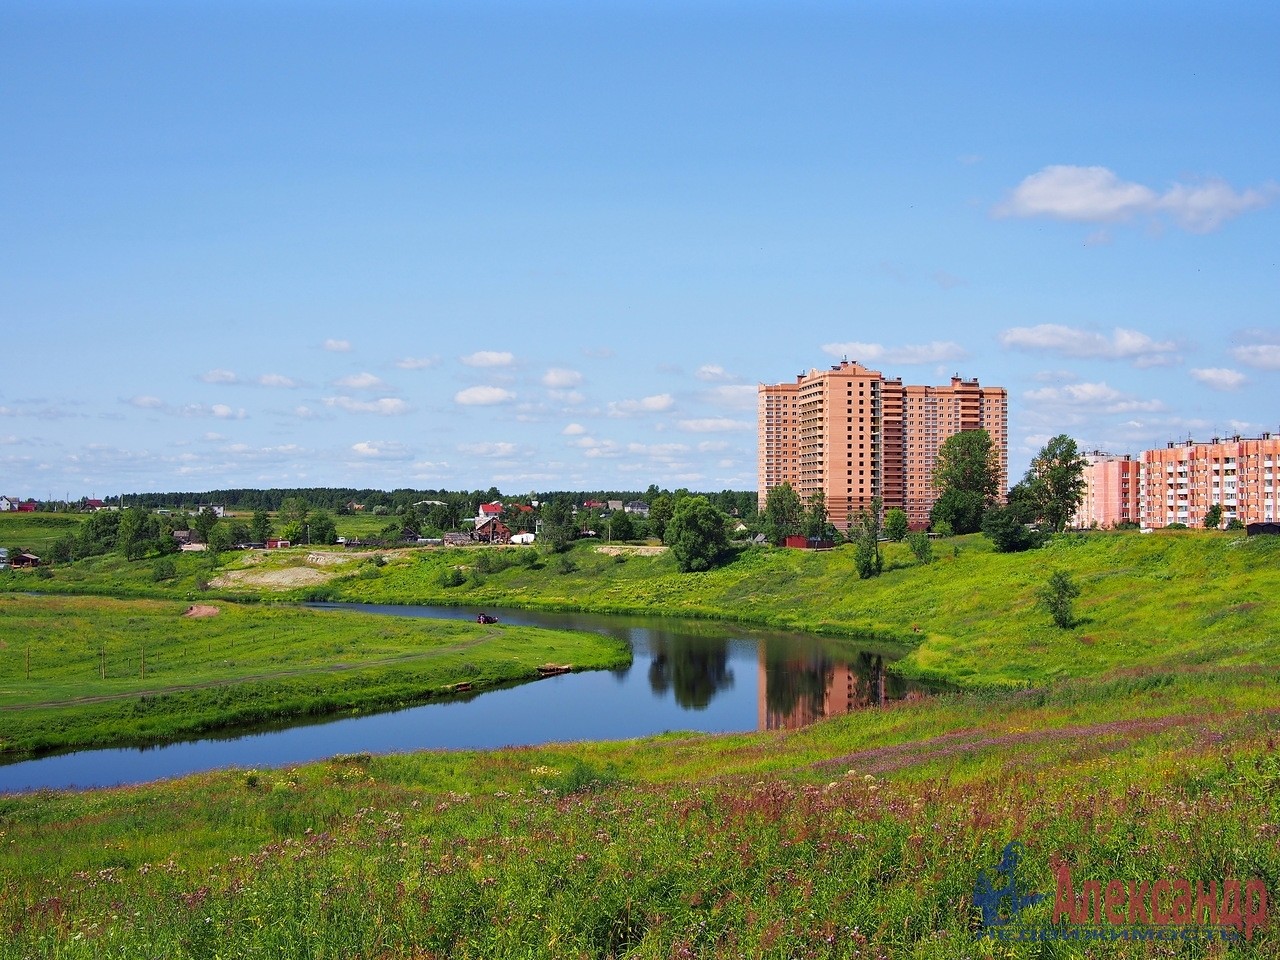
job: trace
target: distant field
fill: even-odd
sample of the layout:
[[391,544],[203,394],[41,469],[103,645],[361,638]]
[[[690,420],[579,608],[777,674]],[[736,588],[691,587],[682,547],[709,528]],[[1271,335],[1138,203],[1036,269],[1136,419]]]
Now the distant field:
[[68,534],[75,534],[88,514],[68,513],[33,513],[5,512],[0,514],[0,547],[17,548],[40,555],[48,551],[52,544]]

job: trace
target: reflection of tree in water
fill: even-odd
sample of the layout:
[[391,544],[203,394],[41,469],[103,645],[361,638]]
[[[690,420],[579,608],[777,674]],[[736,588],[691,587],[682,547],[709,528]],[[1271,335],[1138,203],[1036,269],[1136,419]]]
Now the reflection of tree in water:
[[765,684],[767,708],[770,714],[789,717],[798,714],[814,718],[823,716],[826,691],[832,679],[833,663],[821,654],[783,659],[779,656],[771,643],[767,651]]
[[651,639],[652,660],[649,667],[649,681],[654,692],[661,695],[673,689],[676,703],[687,709],[705,709],[718,691],[732,687],[734,680],[733,672],[728,669],[728,641],[724,638],[709,638],[655,634]]

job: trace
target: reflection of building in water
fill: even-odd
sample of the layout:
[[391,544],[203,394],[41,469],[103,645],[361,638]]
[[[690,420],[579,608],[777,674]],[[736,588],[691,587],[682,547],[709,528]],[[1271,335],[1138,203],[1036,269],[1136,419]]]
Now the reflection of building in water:
[[770,659],[765,644],[760,644],[759,653],[761,679],[758,696],[758,730],[795,729],[822,719],[886,703],[886,677],[882,656],[865,652],[859,654],[856,662],[836,663],[821,657]]

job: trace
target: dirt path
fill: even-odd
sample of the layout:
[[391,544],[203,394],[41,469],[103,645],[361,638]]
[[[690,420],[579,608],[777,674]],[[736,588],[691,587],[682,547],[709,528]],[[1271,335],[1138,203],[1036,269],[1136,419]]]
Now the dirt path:
[[375,660],[297,668],[196,683],[172,685],[147,689],[25,704],[0,706],[0,712],[55,708],[95,704],[120,700],[236,685],[241,683],[346,671],[396,665],[419,660],[427,660],[446,654],[463,651],[499,635],[496,631],[489,631],[475,639],[431,650]]

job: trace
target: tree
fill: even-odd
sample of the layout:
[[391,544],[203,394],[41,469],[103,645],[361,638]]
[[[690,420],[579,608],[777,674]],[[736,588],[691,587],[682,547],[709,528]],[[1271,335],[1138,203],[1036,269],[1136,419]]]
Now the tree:
[[801,534],[804,512],[799,495],[789,483],[784,482],[768,490],[764,511],[762,515],[763,531],[770,542],[776,545],[781,544],[787,536]]
[[884,529],[885,533],[893,542],[901,542],[907,535],[909,531],[909,522],[906,514],[901,508],[892,508],[885,514]]
[[1037,512],[1037,519],[1045,529],[1058,533],[1062,532],[1075,514],[1084,497],[1085,484],[1083,473],[1087,462],[1079,454],[1075,441],[1063,433],[1052,438],[1032,461],[1026,477]]
[[665,540],[665,529],[673,514],[674,505],[670,495],[666,493],[660,493],[651,498],[650,502],[649,523],[652,534],[660,540]]
[[306,501],[301,497],[293,496],[284,499],[277,514],[277,519],[279,523],[285,526],[296,523],[300,527],[306,522],[309,512],[309,507]]
[[1216,529],[1221,526],[1223,514],[1223,509],[1220,504],[1214,503],[1206,512],[1204,519],[1203,524],[1206,529]]
[[1028,525],[1024,520],[1018,507],[1010,505],[1003,507],[994,507],[988,510],[982,519],[981,532],[994,543],[997,552],[1018,552],[1040,546],[1044,541],[1044,537],[1039,530]]
[[567,550],[576,536],[572,504],[566,498],[558,497],[543,504],[541,509],[542,523],[539,539],[553,551],[558,553]]
[[154,544],[158,528],[155,517],[142,507],[135,506],[123,511],[117,530],[117,549],[129,560],[137,560],[143,558]]
[[906,536],[907,543],[917,561],[922,565],[926,565],[932,562],[933,558],[932,542],[925,531],[915,531]]
[[193,521],[193,528],[200,542],[209,543],[209,538],[219,519],[216,513],[211,508],[206,507],[197,514]]
[[666,527],[664,541],[670,548],[682,573],[709,570],[728,550],[727,517],[703,496],[690,496],[680,501]]
[[610,538],[617,541],[628,541],[635,538],[635,528],[631,514],[624,511],[615,511],[610,517],[608,522]]
[[980,527],[983,513],[998,500],[1000,484],[1000,457],[985,429],[959,432],[945,440],[939,449],[933,475],[933,484],[939,493],[931,512],[931,523],[947,522],[956,534],[977,532]]
[[1080,595],[1080,589],[1065,572],[1060,570],[1053,573],[1046,584],[1037,594],[1041,604],[1050,614],[1055,624],[1062,629],[1069,629],[1076,624],[1073,609],[1073,600]]
[[870,509],[863,508],[858,514],[851,529],[852,539],[855,545],[855,566],[861,580],[880,574],[883,568],[883,557],[879,546],[881,505],[881,497],[873,497]]
[[[328,545],[336,542],[337,538],[336,524],[332,514],[324,510],[319,510],[310,515],[308,523],[309,531],[309,539],[311,543]],[[416,519],[416,515],[410,513],[405,520],[406,524],[412,519]]]
[[834,531],[829,523],[825,500],[825,492],[818,488],[808,499],[803,516],[803,531],[806,537],[817,539],[828,539],[828,534]]
[[271,537],[272,527],[268,512],[262,508],[254,511],[250,525],[250,538],[252,542],[263,544]]

